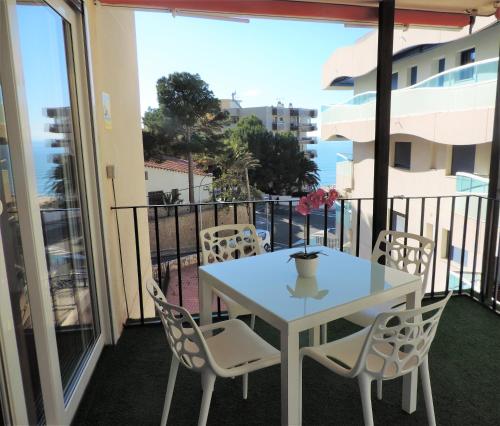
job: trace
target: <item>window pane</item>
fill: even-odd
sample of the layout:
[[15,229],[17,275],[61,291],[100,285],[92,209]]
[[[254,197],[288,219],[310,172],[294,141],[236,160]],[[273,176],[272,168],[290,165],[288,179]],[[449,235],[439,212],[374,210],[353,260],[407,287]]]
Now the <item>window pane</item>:
[[395,146],[394,167],[409,169],[411,168],[411,142],[395,142]]
[[[475,61],[475,49],[473,48],[461,52],[460,59],[460,65],[465,65],[476,62]],[[470,67],[465,69],[460,72],[460,79],[468,79],[472,78],[474,73],[474,68]]]
[[88,249],[88,236],[84,204],[79,185],[77,147],[74,130],[74,117],[77,117],[68,64],[72,63],[71,54],[72,50],[69,24],[51,8],[42,1],[33,1],[29,3],[21,1],[17,8],[22,60],[37,184],[37,189],[44,239],[60,365],[63,384],[67,399],[72,380],[77,377],[78,367],[98,336],[98,330],[94,297],[92,271]]
[[452,152],[452,159],[451,174],[455,176],[457,172],[464,172],[473,174],[475,166],[475,159],[476,145],[466,145],[462,146],[458,145],[454,145]]
[[413,85],[417,83],[417,76],[418,70],[417,66],[413,66],[412,68],[411,66],[410,77],[410,85]]
[[398,87],[398,73],[393,73],[392,76],[391,84],[391,88],[392,90],[396,90]]

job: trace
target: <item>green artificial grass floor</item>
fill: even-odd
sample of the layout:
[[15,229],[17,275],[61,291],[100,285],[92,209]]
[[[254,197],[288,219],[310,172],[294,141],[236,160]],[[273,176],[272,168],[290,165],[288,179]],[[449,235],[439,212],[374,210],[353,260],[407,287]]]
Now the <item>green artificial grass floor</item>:
[[[500,317],[466,297],[453,297],[445,309],[436,337],[430,352],[430,366],[436,416],[438,425],[498,425],[500,421],[500,393],[498,389],[500,374]],[[105,348],[73,422],[74,425],[159,425],[161,416],[170,362],[170,352],[167,346],[163,330],[160,326],[139,326],[125,330],[117,345]],[[250,374],[248,400],[241,398],[241,379],[217,379],[211,404],[208,425],[280,425],[280,374],[279,365]],[[363,420],[357,381],[340,378],[310,359],[304,361],[303,390],[303,425],[363,425]],[[372,397],[375,423],[379,425],[427,425],[422,393],[420,388],[417,411],[410,416],[401,410],[401,379],[384,383],[384,397],[382,401],[376,400],[374,383]],[[175,388],[168,425],[196,425],[201,401],[201,387],[199,375],[180,367]],[[330,341],[356,331],[356,327],[343,319],[329,324],[328,336]],[[256,331],[275,346],[279,345],[279,332],[257,319]]]

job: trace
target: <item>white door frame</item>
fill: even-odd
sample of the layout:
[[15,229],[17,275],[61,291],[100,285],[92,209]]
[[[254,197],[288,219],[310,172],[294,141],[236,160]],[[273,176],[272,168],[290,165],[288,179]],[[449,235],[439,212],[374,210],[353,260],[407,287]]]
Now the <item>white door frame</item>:
[[[99,322],[101,332],[83,363],[81,375],[66,403],[64,398],[57,346],[41,222],[37,198],[35,172],[25,93],[16,14],[16,0],[0,1],[0,38],[6,43],[1,48],[0,72],[5,81],[4,94],[15,184],[16,196],[24,255],[26,262],[26,276],[29,283],[29,294],[45,414],[47,424],[70,424],[105,343],[111,342],[107,287],[102,243],[99,204],[94,157],[91,118],[85,64],[85,50],[82,17],[62,0],[44,0],[70,24],[73,47],[73,62],[75,75],[73,88],[77,95],[77,105],[73,105],[78,114],[75,130],[76,143],[83,141],[80,145],[85,170],[80,170],[80,179],[85,189],[82,194],[82,208],[89,212],[90,243],[89,252],[92,256],[89,263],[93,263],[98,312],[94,313]],[[22,384],[14,374],[12,378],[14,382]]]
[[[0,234],[0,284],[0,326],[0,403],[8,422],[14,425],[29,424],[28,418],[27,409],[24,399],[13,397],[15,395],[24,395],[21,367],[18,355],[16,334],[11,305],[11,299],[8,285],[2,285],[7,282],[7,277],[1,232]],[[2,214],[2,206],[0,201],[0,214]]]

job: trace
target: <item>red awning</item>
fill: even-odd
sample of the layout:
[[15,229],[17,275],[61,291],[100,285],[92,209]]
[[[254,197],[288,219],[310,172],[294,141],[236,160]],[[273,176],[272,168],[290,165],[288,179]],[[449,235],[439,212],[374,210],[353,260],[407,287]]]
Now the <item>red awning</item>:
[[[108,5],[125,6],[144,9],[144,8],[176,10],[180,11],[209,13],[228,14],[240,16],[262,16],[336,21],[350,23],[378,23],[378,7],[299,1],[275,0],[101,0],[102,4]],[[469,16],[462,13],[453,13],[400,9],[395,10],[395,25],[410,25],[448,27],[463,27],[469,24]]]

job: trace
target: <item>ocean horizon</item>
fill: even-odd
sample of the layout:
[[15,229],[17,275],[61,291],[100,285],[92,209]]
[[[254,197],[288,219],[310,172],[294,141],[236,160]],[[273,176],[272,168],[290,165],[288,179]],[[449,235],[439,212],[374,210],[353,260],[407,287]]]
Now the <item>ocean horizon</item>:
[[[307,148],[316,150],[318,155],[313,160],[318,166],[319,170],[320,186],[328,186],[335,185],[336,181],[336,163],[339,158],[337,154],[352,155],[352,141],[324,141],[320,140],[317,144],[311,145],[307,145]],[[63,153],[65,148],[53,147],[50,146],[50,141],[46,140],[38,140],[33,142],[33,147],[38,195],[51,195],[50,184],[50,178],[52,170],[57,166],[53,161],[54,155]]]
[[312,149],[317,151],[317,157],[313,159],[318,166],[319,170],[320,186],[328,186],[335,185],[336,181],[336,163],[339,158],[338,153],[352,157],[352,141],[327,141],[319,140],[318,144],[311,145],[307,145],[307,149]]

